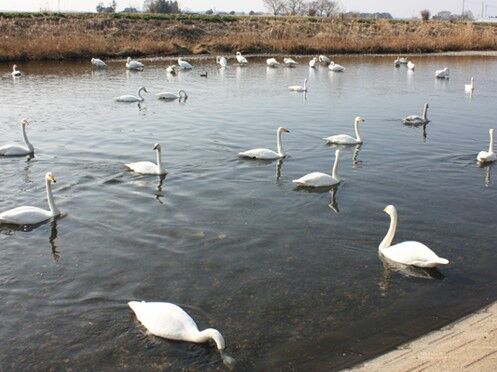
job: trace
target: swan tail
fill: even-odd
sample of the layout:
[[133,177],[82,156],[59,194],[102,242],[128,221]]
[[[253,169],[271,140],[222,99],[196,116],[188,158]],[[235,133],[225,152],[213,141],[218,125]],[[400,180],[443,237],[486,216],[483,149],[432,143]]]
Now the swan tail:
[[438,257],[438,259],[436,261],[438,264],[445,265],[449,263],[449,260],[448,260],[444,258]]
[[134,301],[130,301],[129,303],[128,301],[128,306],[132,309],[135,314],[138,314],[138,312],[140,308],[141,305],[145,303],[145,302]]

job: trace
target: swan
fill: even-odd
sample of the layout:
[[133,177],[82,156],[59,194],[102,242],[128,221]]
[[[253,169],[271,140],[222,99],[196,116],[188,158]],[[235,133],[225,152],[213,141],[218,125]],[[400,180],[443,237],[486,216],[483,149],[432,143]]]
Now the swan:
[[92,57],[91,62],[95,67],[100,68],[106,68],[107,66],[107,64],[102,60],[97,58],[93,58]]
[[401,64],[407,64],[408,62],[408,61],[407,57],[401,57],[403,58],[399,58],[400,65]]
[[30,124],[30,123],[27,119],[23,119],[21,122],[22,135],[25,143],[25,145],[13,144],[9,144],[0,146],[0,156],[23,156],[35,153],[33,145],[29,141],[26,132],[26,126]]
[[400,57],[396,57],[398,58],[394,61],[394,66],[396,67],[400,67],[401,64]]
[[172,75],[176,75],[176,67],[178,66],[174,65],[171,65],[166,68],[166,72]]
[[309,67],[312,68],[316,68],[316,65],[318,61],[318,59],[319,58],[316,57],[312,58],[309,62]]
[[329,137],[323,138],[326,142],[332,144],[351,145],[362,144],[363,142],[359,132],[359,124],[360,124],[366,121],[363,118],[359,116],[355,118],[354,125],[356,137],[355,138],[351,136],[344,134],[331,136]]
[[416,125],[425,124],[429,123],[430,121],[427,116],[429,105],[427,102],[424,106],[423,114],[422,116],[412,115],[406,117],[402,120],[404,124]]
[[118,102],[141,102],[145,100],[141,94],[142,91],[146,93],[148,93],[148,92],[145,87],[140,87],[137,92],[137,96],[131,95],[124,95],[117,97],[113,98]]
[[449,79],[449,68],[446,67],[442,70],[436,70],[435,75],[436,78],[445,79]]
[[408,61],[407,66],[409,70],[413,70],[415,69],[415,65],[412,61]]
[[277,67],[280,63],[274,58],[270,58],[266,60],[267,65],[270,67]]
[[313,172],[306,175],[298,179],[291,181],[299,186],[308,187],[328,187],[337,185],[341,182],[338,177],[337,170],[340,158],[340,150],[337,149],[335,153],[335,159],[331,176],[327,174],[320,172]]
[[126,64],[126,68],[129,70],[143,70],[144,68],[144,64],[138,61],[134,60],[133,61],[131,57],[128,57],[127,60]]
[[227,67],[228,63],[228,61],[226,57],[224,56],[217,56],[216,59],[216,63],[220,65],[222,67]]
[[13,70],[11,74],[14,77],[20,77],[22,75],[21,71],[17,70],[17,65],[14,64],[13,66]]
[[173,340],[197,343],[205,343],[212,339],[220,352],[224,363],[229,367],[234,366],[235,360],[229,356],[223,353],[225,346],[225,340],[218,330],[210,328],[200,331],[194,320],[181,308],[174,304],[166,302],[147,302],[131,301],[127,303],[135,314],[138,320],[152,335]]
[[335,64],[333,61],[329,64],[328,69],[334,72],[342,72],[346,69],[344,67],[338,64]]
[[27,206],[18,207],[7,211],[0,214],[0,223],[20,225],[35,225],[57,216],[61,214],[55,205],[51,187],[51,183],[57,182],[51,171],[45,174],[46,187],[49,209],[48,211],[37,207]]
[[396,208],[392,205],[388,205],[384,210],[391,218],[390,227],[385,237],[379,246],[379,251],[381,255],[394,262],[402,264],[425,268],[435,267],[440,264],[447,264],[450,262],[447,259],[439,257],[429,248],[423,244],[415,241],[407,241],[391,246],[396,230],[398,217]]
[[468,93],[472,93],[474,90],[474,79],[475,78],[471,77],[470,84],[465,84],[465,92]]
[[286,156],[282,145],[281,136],[283,132],[290,133],[288,129],[281,127],[277,128],[277,153],[269,149],[262,148],[258,148],[238,153],[238,156],[247,158],[269,160],[284,158]]
[[291,58],[288,57],[283,59],[284,63],[287,67],[295,67],[298,63],[294,60]]
[[182,99],[186,100],[188,97],[186,91],[182,90],[179,90],[178,93],[166,92],[157,93],[156,95],[158,98],[159,99],[169,100]]
[[300,92],[307,92],[307,79],[308,78],[304,79],[304,85],[302,86],[298,85],[290,86],[287,88],[291,91]]
[[237,61],[240,65],[244,65],[249,63],[248,62],[246,58],[238,51],[236,53],[236,57]]
[[189,70],[194,68],[193,67],[189,62],[185,61],[180,57],[178,59],[178,64],[181,69]]
[[477,158],[478,162],[482,163],[486,163],[493,162],[497,160],[497,157],[495,153],[493,148],[494,136],[494,129],[490,129],[489,131],[490,137],[490,142],[488,151],[481,151],[477,156]]
[[326,65],[329,65],[331,63],[331,59],[328,57],[324,55],[321,55],[318,57],[319,61],[320,62]]
[[164,175],[168,172],[163,168],[161,158],[161,148],[160,144],[156,143],[153,148],[154,152],[156,150],[157,164],[149,161],[144,161],[132,163],[125,164],[126,167],[135,172],[140,174],[149,175]]

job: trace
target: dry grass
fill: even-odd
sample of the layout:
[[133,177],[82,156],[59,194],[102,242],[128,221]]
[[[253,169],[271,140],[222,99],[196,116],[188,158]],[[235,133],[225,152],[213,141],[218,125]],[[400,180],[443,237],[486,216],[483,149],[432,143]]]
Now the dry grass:
[[74,59],[93,57],[142,56],[231,53],[240,50],[246,53],[287,53],[291,54],[338,53],[406,53],[475,50],[497,50],[497,27],[492,25],[464,23],[403,21],[375,21],[285,17],[217,17],[195,16],[115,15],[75,14],[0,14],[0,60]]

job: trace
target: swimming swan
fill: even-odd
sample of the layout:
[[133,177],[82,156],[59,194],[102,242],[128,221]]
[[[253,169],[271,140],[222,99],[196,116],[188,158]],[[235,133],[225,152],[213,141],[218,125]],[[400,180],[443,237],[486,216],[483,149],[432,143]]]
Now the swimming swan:
[[181,69],[189,70],[194,68],[193,67],[189,62],[185,61],[180,57],[178,59],[178,64]]
[[17,70],[17,65],[14,64],[13,66],[13,70],[11,74],[13,78],[14,77],[20,77],[22,75],[21,71]]
[[294,60],[291,58],[288,57],[283,59],[284,64],[288,67],[295,67],[298,63]]
[[445,79],[449,79],[449,75],[450,73],[449,68],[446,67],[442,70],[438,70],[435,72],[435,76],[436,78]]
[[228,61],[226,57],[224,56],[217,56],[216,59],[216,63],[220,65],[222,67],[227,67],[228,63]]
[[277,67],[281,64],[274,58],[268,58],[266,61],[267,65],[270,67]]
[[156,151],[157,164],[149,161],[144,161],[132,163],[125,164],[126,167],[135,172],[140,174],[147,175],[162,175],[167,174],[167,171],[163,168],[161,158],[161,146],[157,142],[154,146],[153,150]]
[[55,183],[56,179],[51,172],[45,174],[46,186],[46,190],[49,208],[48,211],[37,207],[27,206],[18,207],[7,211],[0,214],[0,223],[20,225],[35,225],[57,216],[61,214],[55,205],[51,187],[51,182]]
[[408,116],[403,119],[402,120],[404,124],[416,125],[425,124],[429,123],[430,121],[427,117],[428,107],[429,109],[429,105],[427,102],[424,107],[423,114],[424,115],[420,116],[414,115]]
[[307,77],[304,81],[304,85],[302,86],[298,85],[290,86],[287,88],[291,91],[300,92],[307,92]]
[[92,58],[91,61],[92,64],[98,68],[106,68],[107,66],[107,64],[103,61],[100,59],[96,58]]
[[342,72],[346,69],[344,67],[340,65],[335,63],[332,61],[329,65],[328,67],[330,71],[335,72]]
[[126,64],[126,68],[129,70],[143,70],[144,68],[144,64],[138,61],[134,60],[133,61],[131,57],[128,57],[127,60]]
[[335,159],[332,171],[332,175],[327,174],[320,172],[313,172],[306,175],[298,179],[291,181],[299,186],[310,187],[328,187],[336,185],[340,183],[340,179],[338,177],[337,170],[340,158],[340,150],[337,149],[335,153]]
[[395,235],[398,217],[396,208],[392,205],[388,205],[384,210],[391,217],[391,221],[389,229],[385,237],[379,246],[379,251],[383,256],[392,261],[397,263],[419,267],[427,268],[450,263],[447,259],[439,257],[429,248],[423,244],[415,241],[407,241],[391,246],[392,241]]
[[30,124],[30,123],[27,119],[23,119],[21,122],[22,135],[25,143],[25,146],[17,144],[9,144],[0,146],[0,156],[23,156],[28,155],[34,153],[34,149],[33,145],[29,141],[26,132],[26,126]]
[[172,75],[176,75],[176,67],[178,66],[174,65],[171,65],[166,68],[166,72]]
[[322,64],[329,65],[331,63],[331,59],[328,57],[324,55],[320,55],[318,59],[319,59],[319,62],[324,63]]
[[415,65],[412,61],[408,61],[407,66],[408,69],[411,70],[415,70]]
[[475,78],[471,77],[470,84],[465,84],[465,92],[468,93],[472,93],[474,90],[474,79]]
[[323,138],[327,143],[334,144],[351,145],[362,144],[363,142],[359,132],[359,124],[360,124],[366,121],[363,118],[359,116],[355,118],[354,125],[356,137],[355,138],[349,135],[344,134],[331,136],[329,137]]
[[401,64],[400,57],[396,57],[398,58],[394,61],[394,66],[396,67],[400,67]]
[[182,99],[186,100],[188,97],[186,91],[182,90],[179,90],[178,93],[166,92],[157,93],[156,95],[158,98],[159,99],[169,100]]
[[145,87],[140,87],[137,92],[137,96],[131,95],[124,95],[117,97],[116,97],[113,99],[117,102],[140,102],[144,101],[144,97],[141,94],[142,91],[146,93],[148,93],[148,92]]
[[477,156],[477,160],[481,163],[486,163],[493,162],[497,160],[497,157],[494,151],[493,145],[494,139],[494,130],[493,128],[489,130],[490,138],[490,142],[488,152],[486,151],[481,151]]
[[312,58],[309,62],[309,67],[312,68],[316,68],[316,65],[318,61],[318,59],[319,58],[316,57]]
[[246,58],[238,51],[237,53],[236,51],[236,56],[237,62],[241,65],[249,64],[248,63],[248,62]]
[[131,301],[127,303],[136,316],[139,321],[152,335],[168,339],[182,341],[197,343],[205,343],[212,339],[220,352],[224,363],[230,368],[234,366],[235,360],[229,356],[223,353],[225,346],[225,341],[220,332],[215,329],[209,328],[199,332],[198,327],[194,320],[181,308],[175,304],[164,302],[145,302]]
[[272,160],[282,158],[286,156],[282,145],[281,136],[283,132],[290,133],[288,129],[281,127],[277,128],[277,153],[269,149],[263,148],[258,148],[238,153],[238,156],[247,158],[268,160]]

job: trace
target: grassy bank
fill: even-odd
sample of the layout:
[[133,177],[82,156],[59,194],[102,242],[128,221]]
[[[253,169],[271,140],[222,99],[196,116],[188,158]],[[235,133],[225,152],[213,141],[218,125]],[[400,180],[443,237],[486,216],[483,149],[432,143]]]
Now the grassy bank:
[[233,53],[239,50],[245,53],[331,54],[346,53],[411,53],[471,50],[497,50],[497,25],[464,23],[407,21],[326,19],[307,17],[251,17],[184,15],[118,14],[5,13],[0,13],[0,61],[89,58],[94,56],[105,57],[146,56]]

